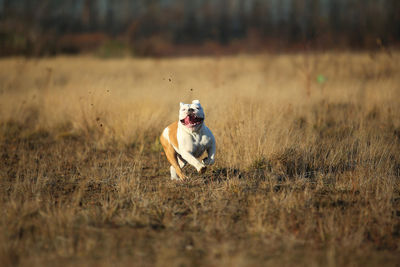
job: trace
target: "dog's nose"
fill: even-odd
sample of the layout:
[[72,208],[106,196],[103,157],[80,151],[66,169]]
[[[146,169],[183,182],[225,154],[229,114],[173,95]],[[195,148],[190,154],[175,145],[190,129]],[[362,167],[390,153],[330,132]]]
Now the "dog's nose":
[[189,112],[194,112],[194,109],[193,108],[189,108],[188,111]]

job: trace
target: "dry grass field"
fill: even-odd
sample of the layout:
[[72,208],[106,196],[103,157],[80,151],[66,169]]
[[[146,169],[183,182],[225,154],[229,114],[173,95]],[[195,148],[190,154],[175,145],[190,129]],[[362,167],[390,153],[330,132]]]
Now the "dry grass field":
[[[133,58],[103,60],[91,57],[35,59],[12,58],[0,60],[0,266],[305,266],[397,266],[400,262],[400,53],[331,53],[315,54],[235,56],[216,58],[139,59]],[[212,130],[217,140],[217,163],[200,176],[190,165],[183,170],[192,178],[182,183],[169,180],[169,167],[157,138],[165,126],[177,119],[179,102],[200,99],[206,112],[206,123]]]

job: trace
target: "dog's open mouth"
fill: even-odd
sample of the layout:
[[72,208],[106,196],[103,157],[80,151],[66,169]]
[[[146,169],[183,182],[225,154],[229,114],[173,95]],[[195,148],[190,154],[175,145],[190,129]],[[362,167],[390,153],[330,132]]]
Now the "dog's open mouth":
[[188,127],[194,127],[200,125],[204,120],[204,118],[197,117],[196,115],[192,114],[191,115],[187,115],[184,119],[181,120],[181,123]]

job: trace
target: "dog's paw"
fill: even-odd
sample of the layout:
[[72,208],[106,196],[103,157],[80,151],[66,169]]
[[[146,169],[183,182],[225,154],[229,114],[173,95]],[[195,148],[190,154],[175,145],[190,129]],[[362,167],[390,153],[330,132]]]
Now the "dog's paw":
[[199,175],[200,174],[206,173],[205,172],[207,168],[208,167],[204,166],[202,167],[198,170]]
[[177,182],[181,182],[186,181],[189,177],[185,175],[186,176],[180,177],[171,177],[171,180]]
[[203,164],[208,165],[212,165],[214,162],[215,161],[211,159],[207,157],[202,160]]
[[177,180],[182,181],[184,181],[188,179],[189,177],[185,175],[184,175]]
[[182,173],[182,175],[177,175],[171,176],[171,180],[176,181],[183,181],[187,179],[188,179],[188,175],[187,177],[186,175]]

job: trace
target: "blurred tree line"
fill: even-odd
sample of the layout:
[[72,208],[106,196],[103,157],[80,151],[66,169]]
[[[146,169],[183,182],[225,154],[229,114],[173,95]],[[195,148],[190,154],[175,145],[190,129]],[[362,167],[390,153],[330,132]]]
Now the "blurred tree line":
[[0,55],[22,54],[31,55],[41,55],[63,53],[76,53],[88,51],[101,51],[105,54],[120,54],[127,50],[139,55],[165,55],[221,52],[256,51],[268,49],[273,50],[324,49],[328,48],[351,49],[371,49],[384,45],[396,46],[400,39],[400,0],[395,0],[0,0]]

